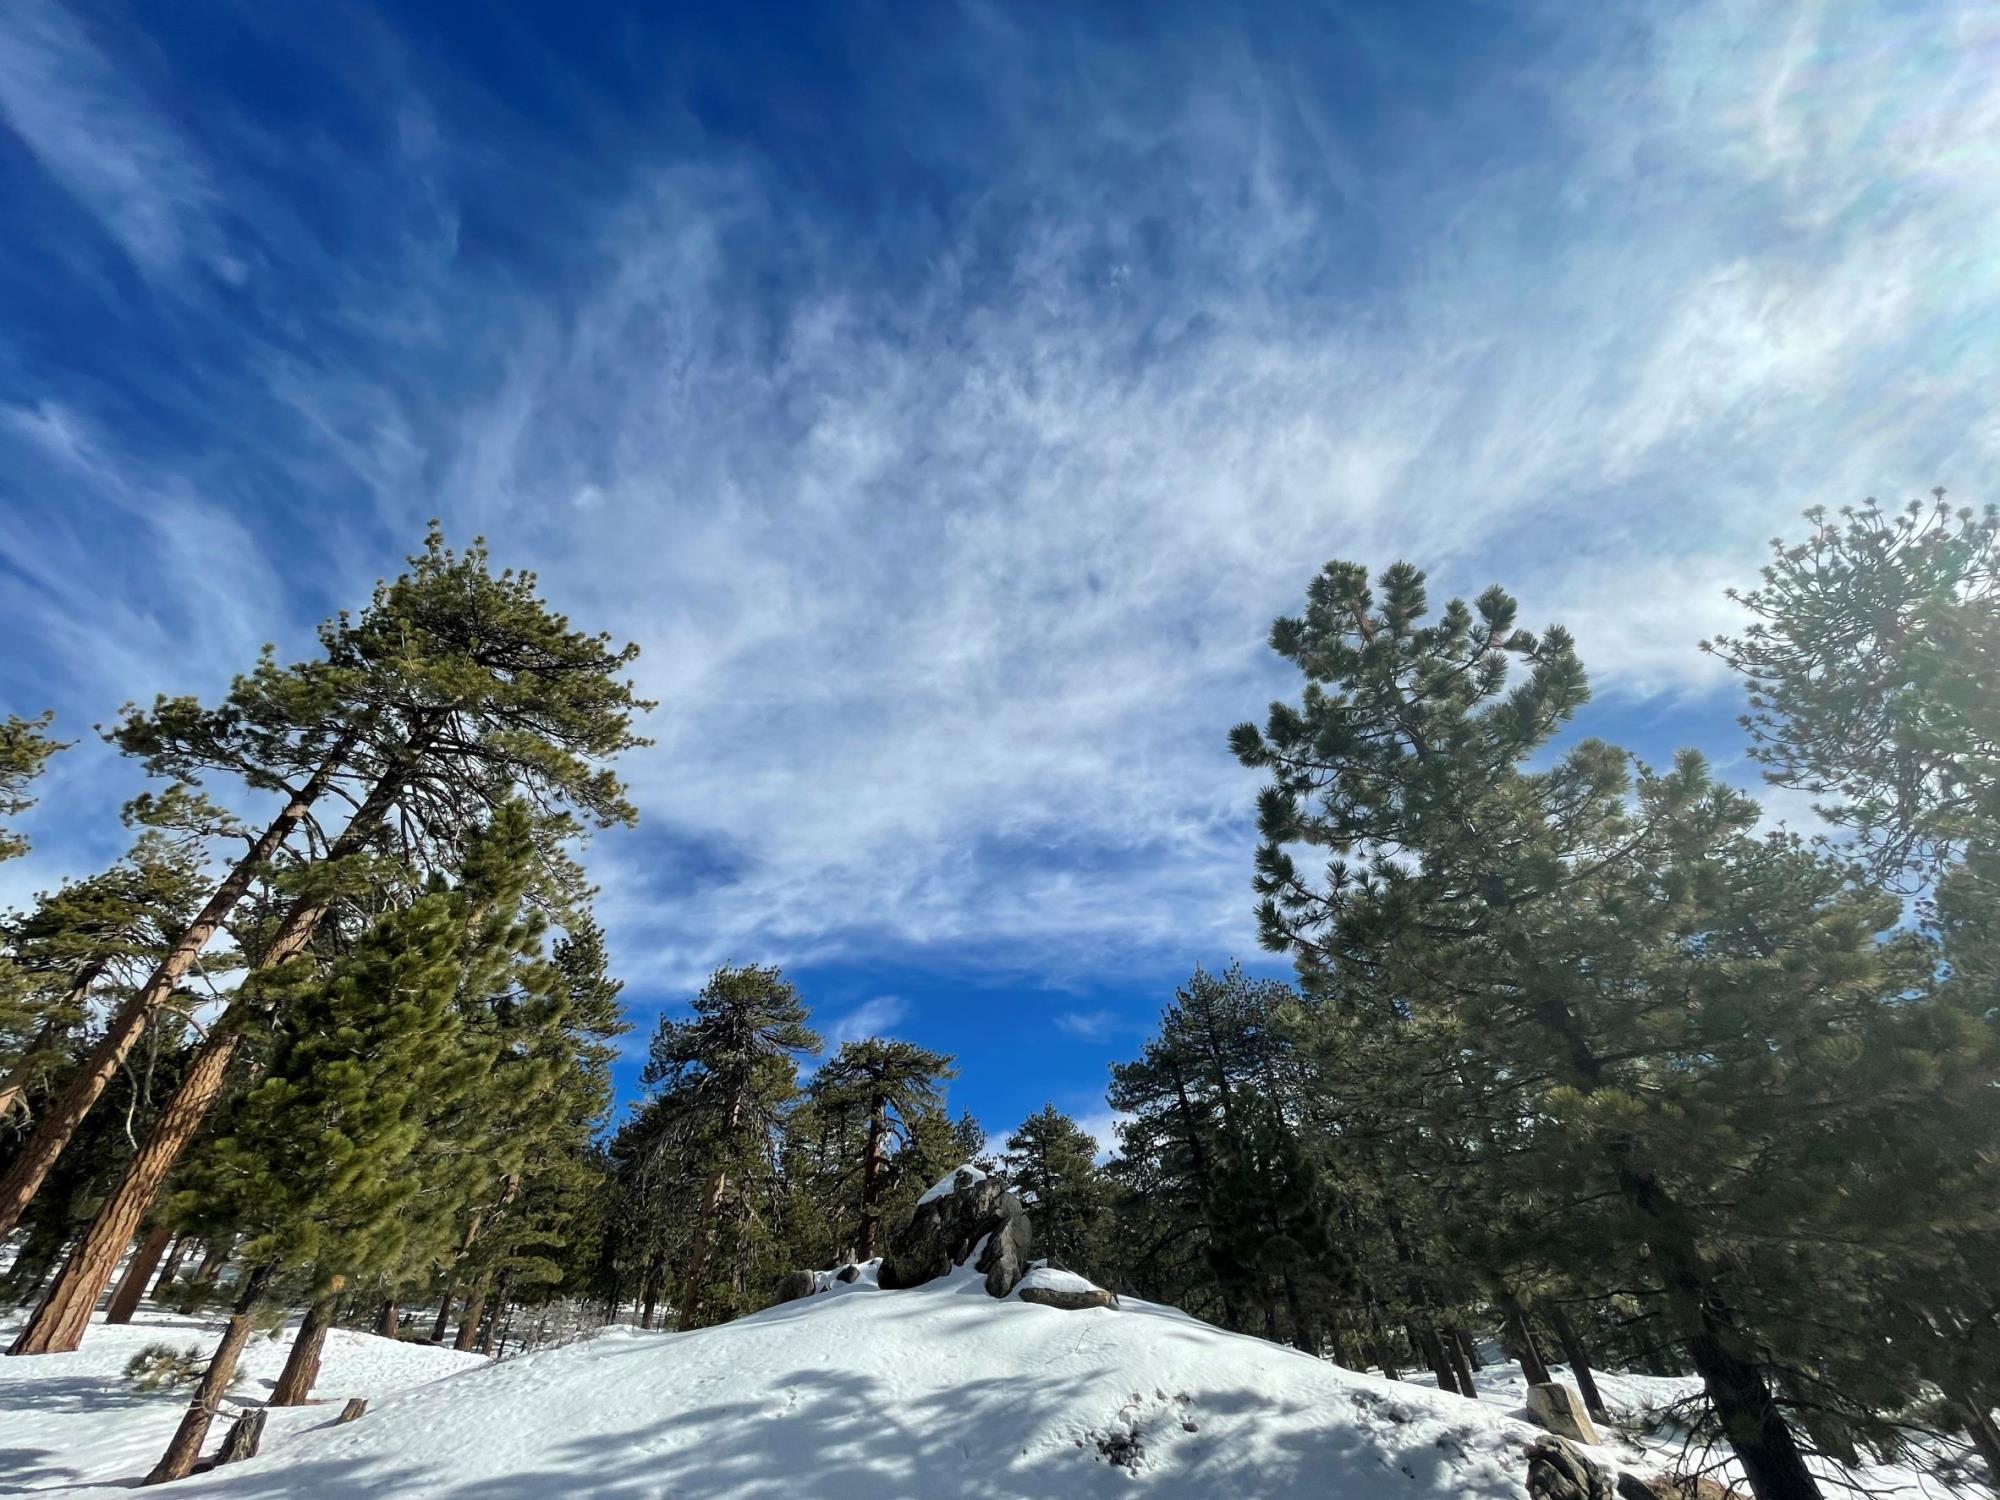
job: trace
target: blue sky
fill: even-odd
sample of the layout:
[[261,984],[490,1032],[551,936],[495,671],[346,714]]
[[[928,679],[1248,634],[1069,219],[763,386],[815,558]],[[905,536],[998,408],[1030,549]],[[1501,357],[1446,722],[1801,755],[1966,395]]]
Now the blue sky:
[[[1499,582],[1577,634],[1599,692],[1585,727],[1659,757],[1694,742],[1742,777],[1734,691],[1694,649],[1801,507],[1928,489],[1986,501],[2000,443],[2000,17],[1985,3],[1178,5],[120,5],[10,0],[0,30],[0,712],[54,707],[73,734],[157,690],[215,695],[266,639],[290,654],[417,543],[428,515],[533,569],[576,620],[640,642],[657,746],[628,765],[645,823],[591,851],[627,993],[648,1013],[683,998],[717,962],[783,963],[836,1037],[887,1028],[961,1057],[954,1097],[998,1133],[1047,1098],[1102,1125],[1102,1081],[1192,965],[1258,959],[1249,911],[1251,782],[1222,737],[1287,687],[1261,640],[1324,559],[1416,560],[1447,590]],[[0,902],[114,858],[133,771],[88,742],[55,763],[28,859],[0,868]]]

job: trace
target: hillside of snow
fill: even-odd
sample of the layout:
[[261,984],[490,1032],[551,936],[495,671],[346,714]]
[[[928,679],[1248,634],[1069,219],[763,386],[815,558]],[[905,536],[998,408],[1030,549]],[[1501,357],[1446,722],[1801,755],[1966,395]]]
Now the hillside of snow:
[[[1125,1495],[1136,1481],[1162,1500],[1227,1496],[1325,1500],[1441,1495],[1521,1499],[1527,1427],[1458,1399],[1349,1373],[1259,1340],[1222,1332],[1178,1312],[1128,1299],[1120,1310],[1063,1311],[985,1296],[979,1277],[963,1272],[912,1290],[882,1293],[864,1281],[688,1335],[612,1329],[589,1341],[451,1375],[380,1400],[359,1423],[332,1427],[333,1406],[275,1413],[259,1458],[177,1483],[174,1494],[247,1497],[594,1496],[811,1500],[987,1500]],[[0,1361],[0,1377],[45,1382],[59,1359],[91,1364],[76,1391],[103,1423],[121,1423],[117,1461],[92,1450],[87,1474],[72,1472],[88,1437],[45,1409],[51,1394],[0,1389],[12,1487],[39,1494],[109,1493],[73,1486],[82,1478],[128,1487],[155,1458],[186,1397],[124,1395],[125,1413],[107,1408],[127,1330],[96,1328],[77,1355]],[[142,1442],[128,1408],[144,1403],[160,1409]],[[322,1390],[360,1393],[330,1358]]]
[[[978,1274],[963,1270],[918,1288],[891,1292],[823,1277],[819,1293],[731,1323],[682,1335],[613,1327],[586,1341],[493,1364],[471,1355],[336,1331],[316,1393],[330,1404],[273,1412],[260,1457],[175,1484],[176,1495],[254,1497],[657,1497],[661,1500],[1054,1500],[1144,1494],[1164,1500],[1399,1500],[1403,1497],[1524,1500],[1527,1446],[1541,1434],[1516,1416],[1523,1389],[1515,1365],[1489,1365],[1478,1403],[1412,1383],[1352,1373],[1255,1338],[1224,1332],[1172,1309],[1126,1298],[1120,1307],[1070,1311],[987,1297]],[[153,1339],[210,1342],[197,1320],[159,1318],[127,1328],[96,1327],[77,1354],[0,1361],[0,1494],[106,1496],[134,1485],[156,1458],[181,1411],[186,1393],[138,1394],[118,1374],[130,1353]],[[1667,1437],[1649,1450],[1610,1432],[1592,1454],[1604,1465],[1662,1472],[1677,1446]],[[1614,1406],[1664,1406],[1689,1383],[1600,1375]],[[288,1342],[253,1341],[241,1397],[262,1398],[282,1363]],[[360,1422],[333,1426],[341,1398],[373,1398]],[[1884,1493],[1916,1496],[1913,1476],[1874,1471]]]
[[[139,1392],[122,1375],[127,1362],[147,1345],[196,1346],[204,1364],[218,1338],[225,1314],[190,1317],[142,1311],[129,1326],[93,1325],[82,1347],[73,1353],[0,1358],[0,1496],[104,1493],[134,1485],[159,1458],[187,1406],[188,1390]],[[337,1329],[329,1331],[314,1399],[333,1404],[273,1409],[267,1422],[266,1452],[294,1452],[302,1436],[324,1425],[349,1396],[364,1396],[374,1402],[446,1375],[487,1364],[482,1356]],[[245,1402],[259,1405],[268,1397],[286,1361],[299,1321],[294,1317],[279,1340],[254,1336],[244,1353],[242,1377],[231,1394]],[[208,1447],[213,1450],[228,1427],[227,1416],[214,1423]]]

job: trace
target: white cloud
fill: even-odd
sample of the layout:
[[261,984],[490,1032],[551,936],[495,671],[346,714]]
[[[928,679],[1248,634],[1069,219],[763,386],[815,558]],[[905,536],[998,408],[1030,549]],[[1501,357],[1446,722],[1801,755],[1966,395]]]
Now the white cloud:
[[[469,297],[453,278],[456,213],[441,203],[404,275],[340,282],[340,326],[407,338],[421,370],[458,336],[503,373],[484,391],[453,366],[435,406],[383,371],[265,351],[257,370],[300,426],[286,463],[307,491],[363,495],[405,546],[430,512],[532,567],[576,620],[640,641],[658,747],[628,764],[646,829],[592,852],[621,966],[639,988],[685,989],[719,961],[823,959],[923,945],[1059,979],[1136,952],[1217,959],[1252,949],[1246,821],[1253,784],[1223,749],[1225,729],[1291,688],[1261,642],[1327,557],[1425,562],[1442,592],[1507,582],[1530,622],[1572,625],[1603,701],[1733,691],[1694,644],[1728,620],[1721,588],[1753,577],[1764,539],[1804,505],[1991,473],[2000,443],[1990,401],[1997,272],[1978,257],[2000,193],[2000,83],[1980,67],[1982,8],[1942,6],[1936,46],[1850,7],[1659,7],[1643,48],[1589,32],[1544,86],[1559,129],[1541,166],[1432,177],[1421,145],[1378,165],[1280,76],[1220,50],[1165,59],[1078,45],[1090,96],[1049,101],[1029,35],[987,14],[994,126],[1033,194],[994,197],[1018,222],[969,221],[890,289],[853,272],[898,236],[820,224],[749,158],[661,164],[594,226],[596,280],[555,301]],[[110,145],[143,162],[144,118],[131,90],[112,91],[79,26],[39,7],[0,33],[0,98],[35,152],[152,264],[176,265],[203,241],[209,179],[167,135],[155,200],[127,221],[80,157],[81,99],[107,99]],[[62,591],[64,575],[90,577],[88,548],[57,530],[42,564],[49,592],[7,607],[53,655],[123,681],[170,657],[183,623],[204,665],[225,661],[288,601],[257,557],[200,619]],[[89,483],[212,529],[226,508],[182,509],[201,488],[137,478],[79,416],[46,402],[15,420],[47,464],[111,463]],[[389,559],[333,509],[325,570],[358,594]],[[746,287],[732,246],[786,244],[790,285]],[[245,550],[243,536],[214,534],[178,564]],[[1347,287],[1349,247],[1394,264]]]
[[886,995],[871,998],[837,1017],[826,1027],[825,1036],[829,1052],[845,1043],[885,1035],[909,1013],[909,1004],[899,997]]
[[196,261],[226,281],[239,281],[245,268],[227,249],[215,219],[222,198],[199,157],[162,114],[150,106],[97,45],[77,10],[48,0],[13,0],[0,14],[0,117],[18,134],[49,174],[104,226],[145,273],[169,277]]
[[1120,1144],[1117,1129],[1118,1125],[1132,1118],[1129,1113],[1106,1108],[1082,1115],[1077,1122],[1080,1128],[1098,1142],[1099,1149],[1096,1159],[1100,1166],[1117,1153]]
[[1121,1018],[1114,1012],[1102,1009],[1089,1011],[1067,1011],[1059,1013],[1054,1017],[1054,1025],[1065,1034],[1081,1039],[1100,1041],[1109,1036]]

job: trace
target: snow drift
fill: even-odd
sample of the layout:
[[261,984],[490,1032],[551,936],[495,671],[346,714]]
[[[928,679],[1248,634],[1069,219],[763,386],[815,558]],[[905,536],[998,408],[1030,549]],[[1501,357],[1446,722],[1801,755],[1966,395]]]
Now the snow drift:
[[[1260,1340],[1223,1332],[1176,1311],[1126,1298],[1121,1308],[1065,1311],[987,1297],[980,1276],[963,1270],[919,1288],[885,1293],[860,1280],[718,1327],[678,1335],[612,1329],[586,1342],[452,1375],[378,1401],[359,1423],[332,1427],[333,1406],[311,1409],[309,1430],[273,1429],[259,1458],[175,1484],[171,1494],[254,1497],[730,1497],[734,1500],[1016,1500],[1129,1494],[1134,1482],[1161,1499],[1371,1500],[1379,1496],[1521,1497],[1529,1428],[1477,1403],[1347,1372]],[[87,1493],[50,1485],[46,1469],[36,1492]]]

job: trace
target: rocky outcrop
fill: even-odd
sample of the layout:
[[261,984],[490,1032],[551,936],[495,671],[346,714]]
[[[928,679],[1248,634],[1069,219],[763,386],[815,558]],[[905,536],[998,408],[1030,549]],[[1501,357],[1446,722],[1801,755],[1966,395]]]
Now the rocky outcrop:
[[1560,1382],[1532,1384],[1527,1390],[1526,1407],[1529,1419],[1542,1428],[1571,1441],[1596,1445],[1599,1439],[1581,1398],[1573,1388]]
[[812,1271],[795,1270],[786,1273],[779,1278],[773,1289],[773,1304],[781,1304],[811,1296],[817,1289],[817,1279]]
[[1586,1457],[1562,1439],[1551,1436],[1540,1440],[1528,1450],[1527,1492],[1535,1500],[1617,1500],[1614,1482],[1609,1472]]
[[1102,1288],[1077,1289],[1029,1286],[1020,1291],[1018,1300],[1065,1310],[1082,1310],[1090,1308],[1110,1308],[1118,1305],[1115,1295]]
[[885,1290],[913,1287],[941,1277],[976,1256],[975,1269],[984,1275],[987,1293],[995,1297],[1006,1297],[1027,1271],[1033,1231],[1020,1201],[995,1181],[968,1164],[933,1186],[921,1199],[908,1220],[891,1233],[878,1280]]

